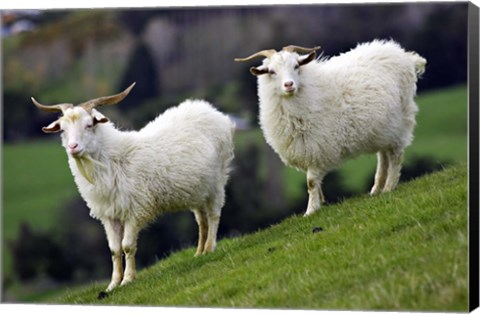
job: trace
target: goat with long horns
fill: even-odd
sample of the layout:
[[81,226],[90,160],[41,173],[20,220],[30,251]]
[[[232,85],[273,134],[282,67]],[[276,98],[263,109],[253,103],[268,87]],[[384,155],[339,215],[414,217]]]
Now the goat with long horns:
[[[104,227],[112,257],[112,276],[108,287],[97,296],[101,299],[118,286],[127,284],[136,278],[135,257],[139,232],[163,213],[191,209],[195,216],[199,232],[196,256],[215,251],[222,206],[225,200],[225,186],[228,180],[231,162],[233,158],[233,145],[234,123],[211,104],[202,100],[187,100],[159,115],[138,131],[121,131],[95,108],[118,103],[128,95],[134,84],[118,94],[94,99],[75,106],[71,104],[43,105],[32,98],[33,103],[40,109],[49,112],[62,112],[62,116],[42,130],[47,133],[63,131],[61,137],[68,156],[68,162],[79,191],[90,210],[90,215],[100,220]],[[125,269],[123,263],[122,251],[125,258]]]
[[238,58],[234,61],[248,61],[258,57],[265,57],[260,66],[250,68],[250,72],[258,77],[259,121],[266,141],[278,154],[284,163],[306,173],[309,199],[305,215],[311,214],[320,208],[323,202],[322,183],[324,176],[339,165],[342,161],[366,153],[377,152],[378,162],[374,185],[371,190],[371,195],[393,190],[399,179],[404,150],[412,141],[417,109],[414,99],[417,78],[425,69],[426,60],[414,52],[405,50],[393,41],[375,40],[369,43],[360,44],[354,49],[335,57],[316,60],[316,52],[320,47],[307,48],[290,45],[277,52],[272,49],[262,50],[244,58]]

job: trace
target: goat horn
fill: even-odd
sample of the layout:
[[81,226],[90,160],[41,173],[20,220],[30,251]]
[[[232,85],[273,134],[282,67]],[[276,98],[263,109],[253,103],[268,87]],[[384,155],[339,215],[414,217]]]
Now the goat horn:
[[310,53],[312,52],[320,49],[320,46],[316,46],[312,48],[308,48],[292,45],[287,46],[283,47],[283,51],[291,52]]
[[234,61],[238,62],[242,62],[251,60],[257,57],[263,56],[268,58],[277,52],[273,49],[268,49],[270,50],[264,50],[257,52],[253,54],[248,57],[244,58],[235,58]]
[[98,106],[107,105],[113,105],[118,103],[124,99],[129,93],[136,83],[135,82],[132,84],[126,89],[120,93],[113,95],[96,98],[80,104],[79,106],[83,108],[88,112],[91,112],[92,109]]
[[40,109],[47,112],[64,112],[66,109],[71,108],[74,106],[71,104],[59,104],[47,106],[40,103],[32,97],[31,98],[31,99],[35,106]]

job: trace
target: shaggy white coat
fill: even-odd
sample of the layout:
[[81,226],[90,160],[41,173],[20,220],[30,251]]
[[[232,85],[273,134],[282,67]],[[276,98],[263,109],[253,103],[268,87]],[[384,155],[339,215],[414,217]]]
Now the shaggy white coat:
[[[376,183],[372,189],[372,194],[393,189],[398,180],[403,149],[412,143],[417,107],[415,100],[417,76],[424,72],[426,60],[412,52],[405,52],[395,41],[376,41],[361,44],[351,51],[332,58],[316,60],[294,69],[300,57],[297,53],[281,51],[264,60],[262,68],[268,68],[272,74],[258,75],[258,92],[260,107],[260,123],[265,139],[285,164],[306,172],[310,196],[306,214],[310,214],[319,208],[323,197],[321,190],[321,182],[325,174],[346,159],[355,157],[364,153],[378,153],[379,163],[377,168]],[[286,94],[284,84],[287,81],[294,84],[296,92],[292,94]]]
[[[214,251],[216,244],[216,238],[221,211],[225,197],[225,186],[228,180],[230,163],[233,158],[233,141],[234,125],[228,117],[218,111],[205,101],[197,100],[188,100],[175,107],[169,109],[139,131],[124,132],[119,130],[100,113],[93,108],[91,115],[79,107],[67,109],[62,117],[50,126],[60,123],[62,131],[62,143],[67,151],[69,165],[79,190],[90,209],[90,215],[103,223],[112,255],[113,268],[112,279],[106,291],[110,291],[120,284],[126,284],[135,278],[135,256],[138,234],[140,230],[162,213],[191,209],[199,226],[199,237],[196,255]],[[126,267],[123,273],[122,250],[125,255]],[[92,127],[93,118],[103,121]]]
[[216,200],[216,196],[224,187],[228,178],[229,164],[233,156],[233,148],[232,137],[234,126],[229,118],[215,109],[206,102],[198,100],[188,100],[176,107],[169,109],[138,131],[125,132],[116,129],[112,123],[98,124],[95,131],[95,147],[88,154],[88,158],[93,160],[91,173],[94,184],[89,183],[79,168],[78,159],[69,154],[69,164],[79,190],[91,210],[90,215],[100,220],[108,218],[135,221],[139,227],[143,227],[161,213],[169,212],[192,208],[199,208],[210,202],[216,201],[223,205],[223,198]]

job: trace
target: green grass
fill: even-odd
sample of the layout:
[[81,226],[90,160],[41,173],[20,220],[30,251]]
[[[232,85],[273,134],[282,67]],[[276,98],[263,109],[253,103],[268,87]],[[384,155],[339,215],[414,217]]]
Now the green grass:
[[[467,253],[468,249],[467,222],[467,168],[464,162],[444,170],[401,185],[393,192],[375,197],[363,196],[349,199],[340,204],[325,207],[319,212],[309,217],[293,216],[265,230],[241,237],[221,240],[215,253],[195,258],[193,248],[178,252],[150,267],[139,272],[137,280],[112,292],[105,300],[96,300],[97,293],[106,287],[107,282],[96,282],[83,288],[69,289],[59,296],[43,301],[49,303],[90,304],[132,304],[174,306],[264,308],[345,309],[466,311],[468,303]],[[322,232],[312,233],[314,227],[324,228]]]

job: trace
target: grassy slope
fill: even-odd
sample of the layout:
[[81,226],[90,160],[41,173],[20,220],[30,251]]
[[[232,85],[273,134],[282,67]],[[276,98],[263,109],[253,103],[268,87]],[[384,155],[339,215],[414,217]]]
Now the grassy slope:
[[[193,248],[181,251],[147,269],[140,271],[137,281],[119,289],[102,301],[96,301],[97,293],[105,287],[107,282],[96,283],[85,288],[69,290],[59,297],[46,301],[56,303],[104,304],[141,304],[171,306],[258,307],[344,309],[437,310],[465,311],[467,307],[467,171],[464,163],[399,186],[395,192],[373,198],[366,196],[349,199],[340,204],[324,207],[321,212],[307,218],[294,216],[271,228],[242,237],[220,241],[216,253],[193,259]],[[322,227],[324,231],[312,233],[314,227]]]

